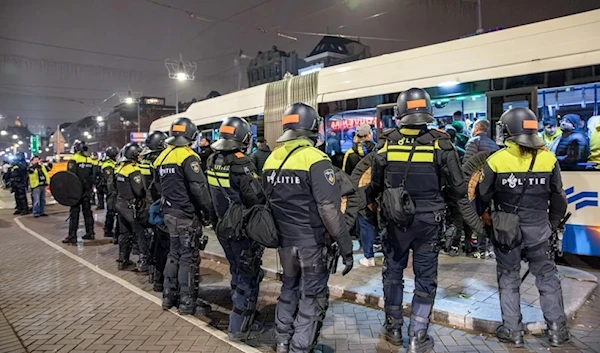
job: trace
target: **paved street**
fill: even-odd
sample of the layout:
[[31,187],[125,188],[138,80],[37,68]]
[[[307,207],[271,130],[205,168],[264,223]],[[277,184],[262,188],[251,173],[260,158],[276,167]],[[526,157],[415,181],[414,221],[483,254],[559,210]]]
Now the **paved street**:
[[[132,271],[120,272],[116,270],[117,248],[104,239],[88,242],[82,247],[59,244],[67,229],[65,208],[54,206],[48,209],[52,217],[35,219],[31,217],[24,217],[14,222],[10,210],[0,211],[0,284],[0,310],[14,331],[12,339],[0,315],[0,352],[13,352],[5,349],[5,341],[15,347],[14,332],[28,352],[224,352],[228,351],[271,352],[274,343],[272,325],[275,305],[279,291],[279,282],[267,278],[262,284],[260,298],[261,318],[268,324],[262,334],[251,337],[247,345],[233,346],[224,339],[231,305],[228,286],[228,269],[226,264],[204,260],[201,267],[202,283],[201,297],[213,304],[213,312],[208,317],[196,319],[161,310],[159,295],[150,291],[150,286],[142,275]],[[593,297],[580,311],[570,325],[575,336],[573,343],[560,349],[548,349],[544,338],[528,336],[526,349],[512,350],[492,337],[435,325],[430,330],[436,341],[435,352],[600,352],[600,303]],[[381,341],[377,337],[385,316],[381,310],[333,299],[328,311],[318,348],[326,352],[396,352],[400,349]],[[98,223],[96,233],[101,234]]]

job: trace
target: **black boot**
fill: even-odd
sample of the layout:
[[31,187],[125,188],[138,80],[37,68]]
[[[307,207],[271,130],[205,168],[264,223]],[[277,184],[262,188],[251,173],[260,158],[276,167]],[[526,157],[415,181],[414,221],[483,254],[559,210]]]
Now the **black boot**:
[[181,315],[192,315],[196,313],[196,299],[187,293],[183,294],[180,294],[180,299],[178,308]]
[[289,351],[289,344],[285,343],[278,343],[276,346],[276,353],[288,353]]
[[94,233],[87,233],[81,238],[84,240],[95,240],[95,236]]
[[148,271],[148,263],[147,258],[145,255],[141,255],[139,256],[139,260],[137,263],[137,271],[143,273],[147,273]]
[[398,346],[403,346],[403,338],[401,329],[402,327],[402,319],[396,319],[387,315],[385,323],[380,332],[380,338],[384,339],[393,345]]
[[510,330],[502,325],[497,328],[496,332],[496,336],[500,342],[507,343],[511,344],[515,346],[515,348],[520,348],[524,347],[524,342],[523,331],[518,331]]
[[104,237],[109,238],[113,238],[114,236],[114,232],[110,231],[106,231],[105,229],[104,233]]
[[122,250],[119,254],[118,265],[118,270],[124,270],[130,266],[133,265],[133,262],[129,260],[129,257],[127,253],[123,251]]
[[165,289],[163,293],[163,297],[162,306],[163,310],[168,310],[173,307],[177,304],[177,293],[175,293],[167,289]]
[[432,337],[427,334],[427,330],[421,330],[415,333],[409,333],[409,342],[407,350],[407,353],[428,353],[432,352],[434,345],[434,341]]
[[62,240],[62,243],[67,244],[76,244],[77,242],[77,237],[75,233],[70,233],[66,238]]
[[554,347],[558,347],[564,343],[570,340],[570,334],[566,326],[565,322],[560,323],[549,323],[547,332],[550,345]]
[[211,306],[200,299],[196,299],[196,304],[195,315],[204,316],[208,314],[212,311],[212,307]]

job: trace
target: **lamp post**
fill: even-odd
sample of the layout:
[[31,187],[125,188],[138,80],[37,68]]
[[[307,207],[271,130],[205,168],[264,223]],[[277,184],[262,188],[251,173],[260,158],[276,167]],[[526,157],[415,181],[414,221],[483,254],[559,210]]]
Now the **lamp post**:
[[192,81],[196,78],[194,75],[198,65],[194,62],[187,62],[183,61],[181,53],[178,61],[167,59],[165,61],[165,66],[169,73],[169,78],[177,81],[175,85],[176,114],[180,113],[179,112],[179,101],[178,97],[179,81]]
[[142,92],[133,92],[129,89],[126,93],[122,92],[118,93],[121,103],[124,103],[129,105],[132,104],[137,103],[137,131],[141,133],[141,128],[140,105]]

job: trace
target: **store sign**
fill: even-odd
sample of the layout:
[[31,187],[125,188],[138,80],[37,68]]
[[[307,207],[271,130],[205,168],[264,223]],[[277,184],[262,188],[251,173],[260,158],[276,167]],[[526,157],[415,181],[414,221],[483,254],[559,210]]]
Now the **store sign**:
[[372,126],[376,125],[376,117],[361,117],[359,118],[349,118],[337,120],[329,120],[329,131],[334,131],[349,130],[358,128],[361,124],[368,124]]
[[132,142],[143,143],[146,139],[148,135],[148,133],[144,132],[131,132],[130,135],[130,142]]

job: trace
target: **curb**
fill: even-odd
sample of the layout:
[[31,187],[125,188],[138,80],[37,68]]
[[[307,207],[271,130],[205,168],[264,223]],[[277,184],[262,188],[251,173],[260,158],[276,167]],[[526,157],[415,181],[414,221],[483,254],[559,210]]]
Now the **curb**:
[[[450,327],[462,330],[474,331],[480,333],[494,334],[496,329],[501,323],[501,322],[483,317],[477,317],[472,314],[468,307],[456,303],[453,311],[444,310],[434,305],[431,321],[432,323]],[[338,286],[329,285],[331,297],[351,302],[356,304],[379,308],[384,309],[384,300],[382,296],[361,293]],[[576,313],[590,297],[599,283],[589,280],[583,281],[584,282],[594,283],[585,289],[585,294],[576,302],[565,308],[567,318],[573,317]],[[527,332],[539,334],[547,327],[539,309],[530,307],[522,307],[522,312],[531,311],[538,311],[539,315],[532,314],[537,320],[530,322],[524,322]],[[228,264],[227,260],[224,255],[212,252],[202,251],[201,258],[221,263]],[[265,273],[265,277],[279,281],[281,280],[280,273],[272,269],[262,267]],[[410,316],[411,307],[411,303],[405,301],[403,304],[403,311],[405,316]],[[412,293],[405,292],[404,298],[412,298]]]

